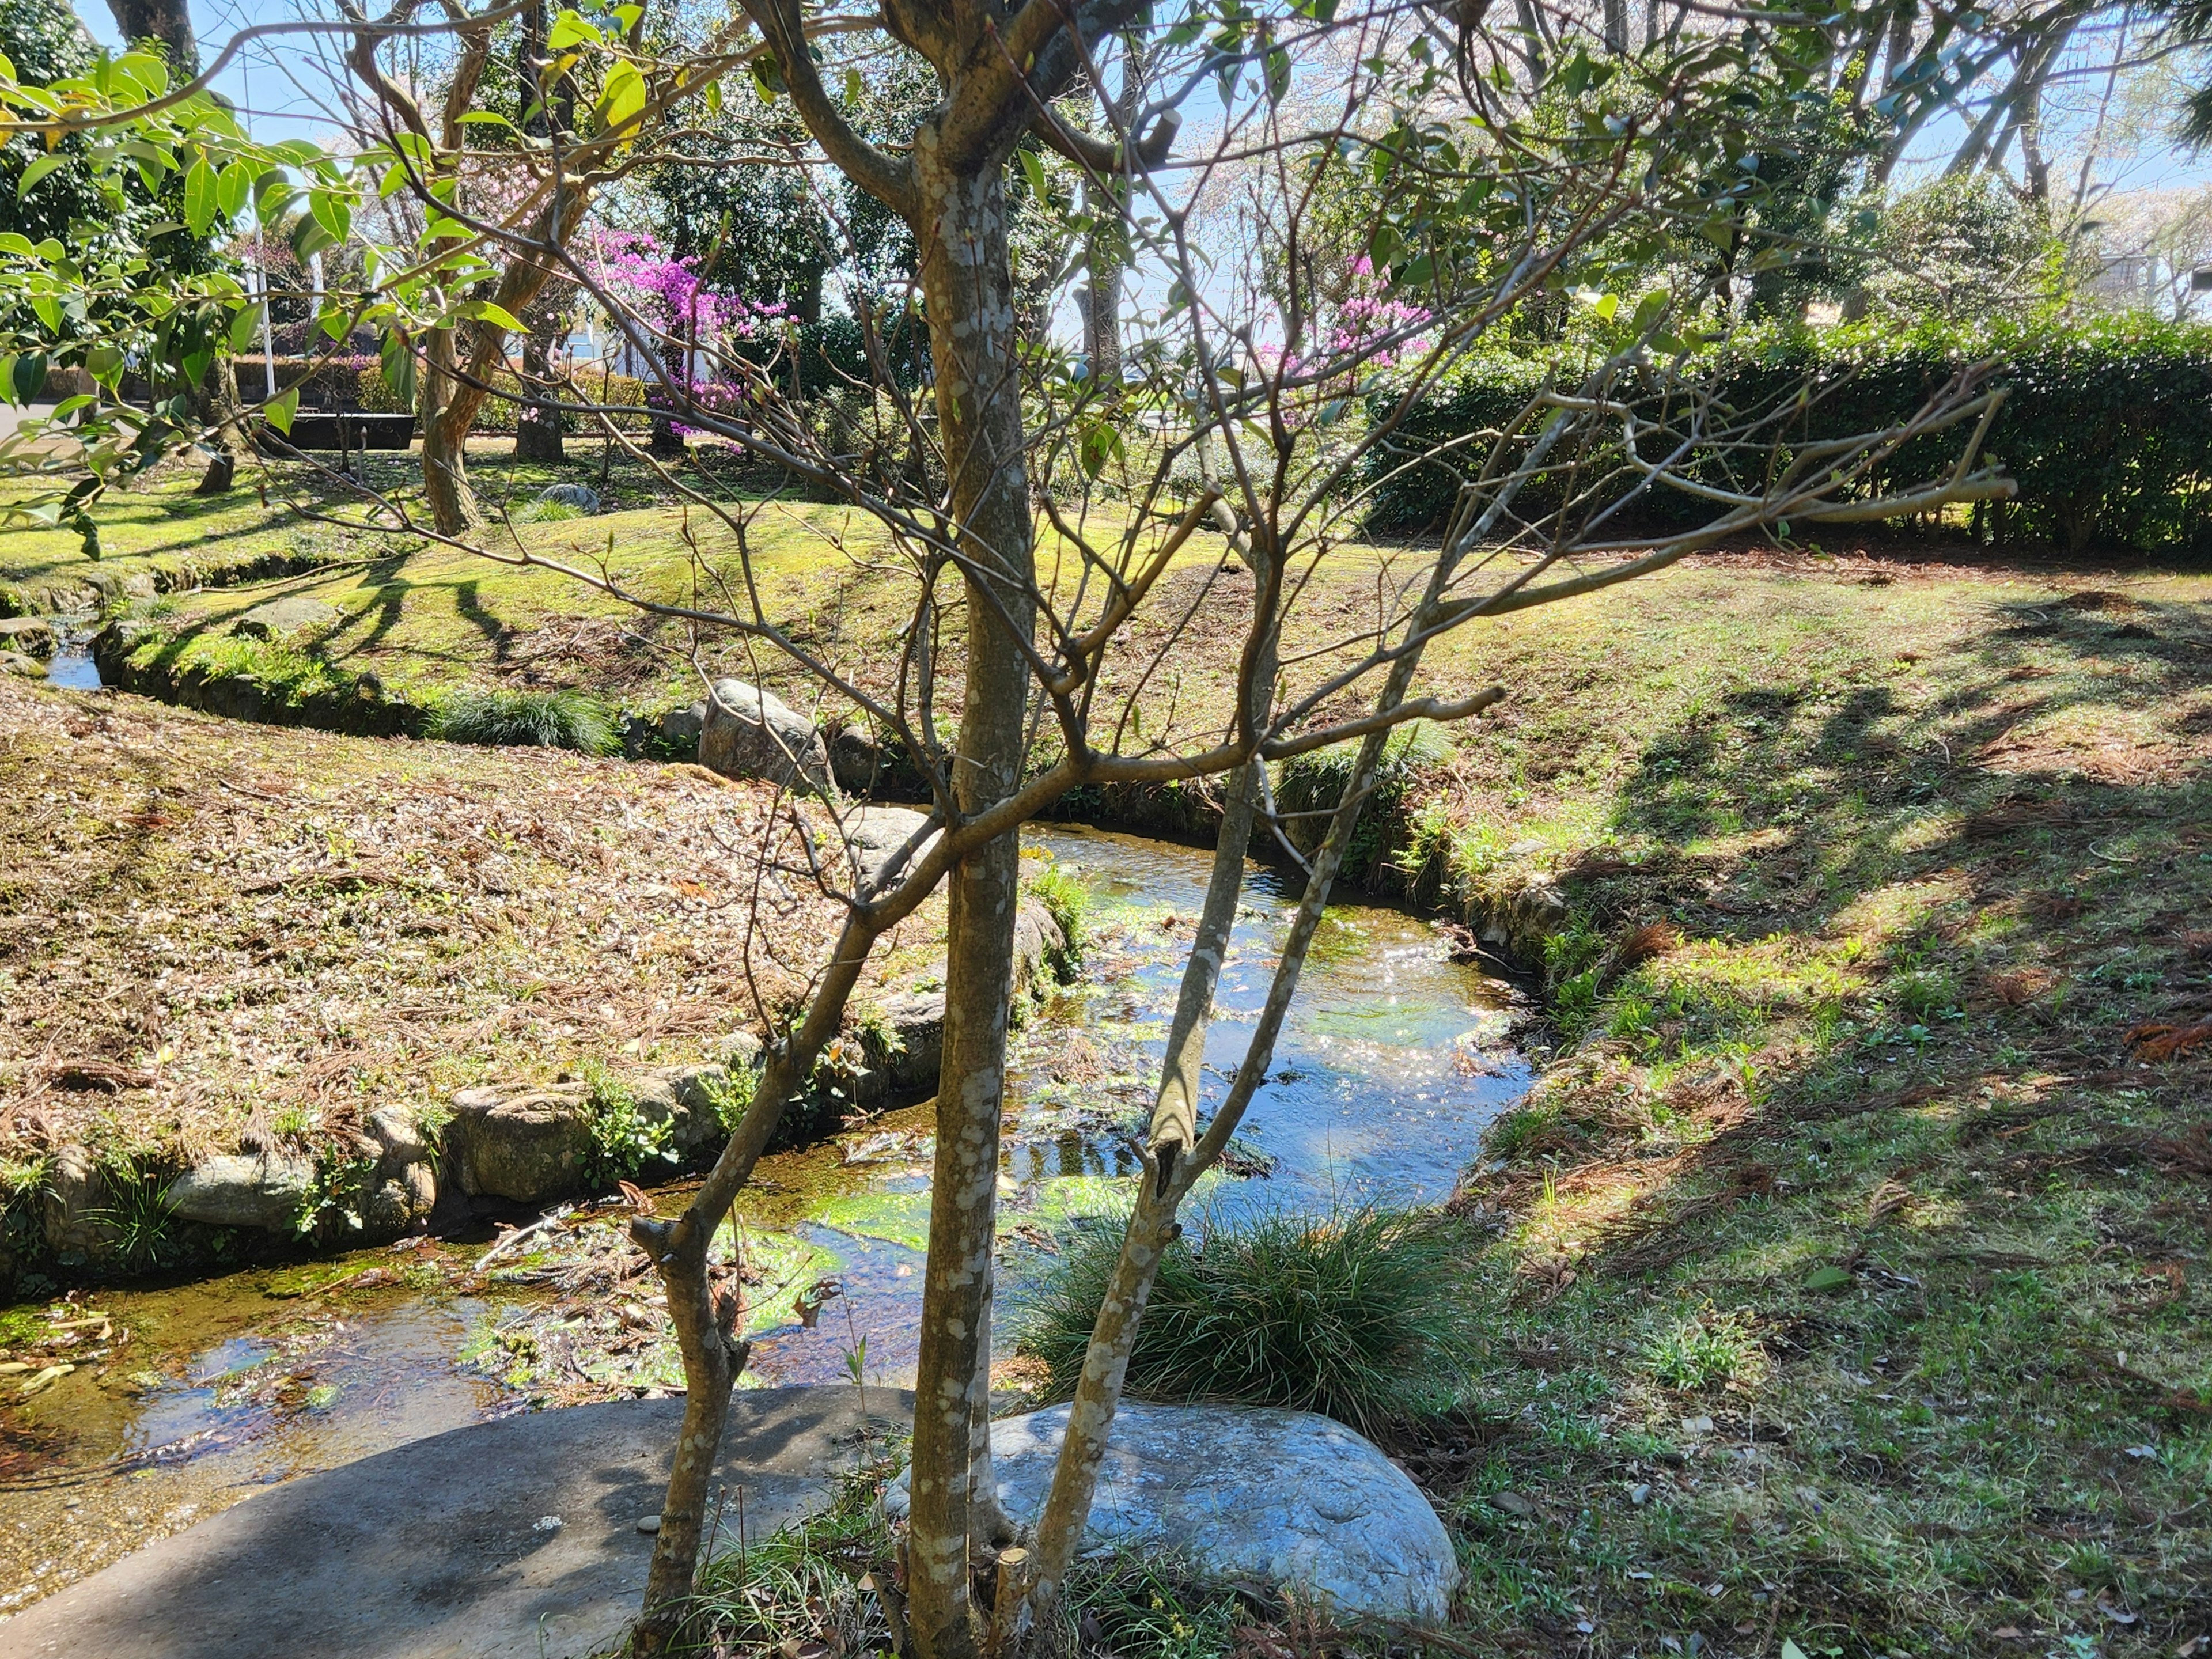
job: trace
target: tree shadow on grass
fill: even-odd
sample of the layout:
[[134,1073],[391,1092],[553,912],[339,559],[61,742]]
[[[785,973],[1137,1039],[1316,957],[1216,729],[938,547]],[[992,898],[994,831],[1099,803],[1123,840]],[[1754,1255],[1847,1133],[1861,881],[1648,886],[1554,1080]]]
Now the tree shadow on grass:
[[[1694,1634],[1721,1651],[1786,1594],[1790,1628],[1835,1633],[1852,1650],[1985,1644],[1997,1627],[2084,1632],[2112,1653],[2170,1648],[2212,1584],[2174,1564],[2201,1540],[2184,1469],[2212,1411],[2212,1343],[2188,1287],[2202,1249],[2212,1080],[2192,1054],[2148,1064],[2127,1034],[2212,1017],[2202,931],[2212,912],[2212,777],[2199,737],[2212,723],[2212,664],[2203,606],[2081,601],[1995,606],[1994,625],[1926,662],[1897,658],[1874,683],[1783,672],[1706,697],[1644,746],[1612,826],[1649,856],[1568,878],[1582,939],[1583,1002],[1567,1012],[1577,1047],[1495,1142],[1505,1165],[1469,1189],[1528,1218],[1517,1310],[1500,1313],[1505,1341],[1575,1351],[1612,1407],[1613,1443],[1523,1447],[1514,1486],[1594,1492],[1606,1549],[1706,1589],[1680,1606],[1626,1585],[1599,1638],[1614,1650]],[[1696,1480],[1655,1477],[1623,1422],[1713,1423],[1688,1458]],[[1632,927],[1662,923],[1650,960],[1603,964]],[[1499,1547],[1537,1574],[1555,1570],[1540,1547],[1508,1538]],[[1748,1477],[1741,1530],[1715,1505]],[[1604,1498],[1642,1480],[1649,1508]]]

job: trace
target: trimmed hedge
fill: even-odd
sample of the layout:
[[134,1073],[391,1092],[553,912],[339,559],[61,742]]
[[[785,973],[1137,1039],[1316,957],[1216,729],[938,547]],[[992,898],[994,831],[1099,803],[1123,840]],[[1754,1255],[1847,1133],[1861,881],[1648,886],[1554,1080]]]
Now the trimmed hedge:
[[[1878,428],[1904,419],[1963,365],[1996,358],[2008,397],[1986,446],[2018,482],[2020,495],[1991,520],[2001,539],[2053,544],[2075,554],[2094,546],[2141,553],[2212,554],[2212,327],[2176,325],[2139,315],[2081,322],[1967,329],[1933,326],[1905,334],[1868,327],[1792,328],[1747,337],[1721,368],[1720,397],[1743,410],[1770,406],[1809,385],[1814,394],[1787,430],[1791,437],[1820,439]],[[1437,526],[1449,513],[1457,485],[1455,472],[1431,460],[1385,477],[1396,462],[1449,439],[1502,425],[1545,380],[1549,365],[1535,358],[1499,357],[1474,365],[1453,387],[1414,410],[1394,450],[1373,465],[1371,526],[1399,533]],[[1930,477],[1955,456],[1962,432],[1957,429],[1901,451],[1869,486],[1903,485]],[[1638,517],[1638,527],[1655,532],[1698,522],[1707,510],[1684,496],[1658,496]],[[1461,451],[1460,468],[1472,474],[1487,451],[1479,441]],[[1539,487],[1522,496],[1528,509],[1551,505]],[[1585,453],[1585,475],[1603,455]]]

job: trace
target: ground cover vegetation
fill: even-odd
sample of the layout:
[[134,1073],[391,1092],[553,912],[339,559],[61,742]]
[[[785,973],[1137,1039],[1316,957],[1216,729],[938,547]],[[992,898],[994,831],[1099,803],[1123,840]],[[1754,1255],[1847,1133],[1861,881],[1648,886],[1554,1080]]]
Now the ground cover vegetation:
[[[1784,842],[1827,781],[1784,809],[1698,788],[1706,703],[1676,700],[1683,736],[1645,698],[1575,793],[1535,764],[1506,793],[1486,767],[1528,760],[1532,726],[1492,749],[1454,732],[1514,699],[1501,660],[1540,684],[1611,589],[1771,532],[1794,547],[1846,526],[1965,520],[1978,532],[2019,492],[1988,446],[2008,396],[2001,356],[1933,349],[1884,380],[1745,333],[1814,306],[1892,319],[1924,251],[1889,249],[1888,270],[1848,255],[1847,228],[1881,229],[1893,172],[1917,131],[1959,110],[1971,117],[1954,172],[1987,173],[2016,144],[2030,212],[2015,227],[1961,195],[1942,252],[1985,303],[2063,307],[2072,228],[2053,215],[2040,102],[2082,20],[2077,10],[1961,18],[1881,7],[1820,19],[1749,14],[1722,30],[1656,5],[1514,17],[1382,6],[901,5],[877,21],[752,0],[727,16],[620,9],[351,13],[267,27],[327,38],[328,112],[346,142],[257,141],[161,30],[159,46],[28,81],[0,65],[10,131],[52,143],[83,137],[94,185],[173,191],[193,251],[0,240],[6,386],[27,401],[58,360],[93,386],[4,448],[38,480],[10,512],[75,534],[85,563],[100,547],[95,509],[195,446],[283,452],[299,426],[295,384],[247,416],[209,375],[273,322],[276,297],[209,252],[214,234],[283,235],[313,289],[283,295],[328,355],[374,349],[385,395],[416,408],[420,476],[267,472],[351,495],[343,533],[450,563],[414,638],[466,621],[463,666],[393,697],[375,670],[334,666],[330,634],[390,629],[413,576],[395,558],[324,635],[279,641],[216,632],[203,606],[110,635],[106,661],[191,697],[232,687],[240,713],[606,746],[568,672],[501,687],[482,671],[502,640],[459,566],[561,580],[606,602],[595,648],[668,672],[707,638],[805,706],[867,727],[904,768],[935,836],[829,865],[793,845],[788,796],[758,810],[750,870],[714,872],[756,921],[771,865],[800,874],[817,921],[809,948],[743,978],[763,1064],[727,1143],[678,1214],[640,1204],[626,1224],[665,1296],[685,1418],[633,1644],[670,1651],[696,1635],[708,1488],[726,1401],[749,1357],[723,1221],[783,1121],[852,1023],[855,994],[945,892],[944,1043],[933,1143],[909,1515],[880,1597],[901,1645],[939,1659],[1001,1647],[1005,1621],[1060,1629],[1084,1580],[1074,1557],[1125,1384],[1227,1390],[1137,1363],[1155,1284],[1239,1257],[1229,1237],[1176,1255],[1180,1208],[1230,1146],[1267,1073],[1334,880],[1352,863],[1462,908],[1475,933],[1499,910],[1547,915],[1525,933],[1572,1047],[1485,1166],[1451,1225],[1499,1237],[1471,1261],[1476,1304],[1589,1310],[1601,1341],[1635,1330],[1633,1360],[1547,1370],[1513,1422],[1558,1425],[1563,1455],[1602,1456],[1616,1421],[1635,1464],[1772,1447],[1698,1391],[1755,1389],[1784,1369],[1749,1297],[1633,1319],[1598,1307],[1613,1224],[1696,1229],[1788,1207],[1811,1179],[1711,1150],[1774,1104],[1816,1091],[1856,1024],[1856,1054],[1934,1071],[1966,1030],[1966,964],[1879,918],[1941,905],[1932,868],[1948,816],[2034,805],[1970,799],[1985,775],[2040,776],[1997,761],[1972,708],[1921,709],[1947,775],[1909,803],[1925,813],[1869,822],[1863,863],[1822,872],[1796,929],[1807,945],[1708,923],[1707,866],[1778,830]],[[1186,799],[1218,845],[1141,1145],[1143,1177],[1073,1377],[1069,1431],[1025,1553],[999,1510],[987,1421],[1019,834],[1037,816],[1124,795]],[[1876,1593],[1893,1582],[1896,1550],[1867,1544],[1888,1579],[1826,1573],[1699,1583],[1699,1617],[1545,1557],[1512,1570],[1478,1539],[1492,1515],[1546,1516],[1541,1503],[1486,1483],[1526,1447],[1468,1396],[1408,1430],[1403,1455],[1451,1505],[1480,1567],[1468,1622],[1489,1638],[1527,1630],[1687,1646],[1777,1633],[1957,1643],[1984,1607],[1909,1610]],[[489,404],[515,403],[516,448],[550,460],[571,418],[653,474],[667,557],[617,569],[619,527],[499,507],[471,477],[471,441]],[[1265,1006],[1218,1109],[1200,1122],[1200,1060],[1256,827],[1306,867]],[[1573,1158],[1620,1127],[1589,1102],[1703,1090],[1616,1187],[1680,1180],[1628,1219],[1548,1232],[1598,1179]],[[2189,1567],[2058,1604],[2016,1562],[1980,1576],[2038,1629],[2170,1627]],[[1910,1207],[1869,1196],[1856,1253],[1753,1252],[1800,1291],[1850,1304],[1936,1281],[1875,1263],[1867,1230]],[[650,431],[555,360],[571,289],[642,366]],[[2185,457],[2132,495],[2077,479],[2065,515],[2030,501],[2069,541],[2166,532]],[[1628,1507],[1704,1566],[1706,1476],[1637,1484]],[[1130,339],[1096,291],[1084,299],[1085,352],[1054,343],[1050,319],[1080,251],[1107,295],[1143,277]],[[1500,354],[1540,365],[1496,417],[1422,429]],[[717,170],[712,239],[641,223],[629,179],[658,177],[663,206]],[[1376,489],[1401,475],[1449,481],[1417,534],[1376,544]],[[742,218],[793,241],[744,294],[712,286]],[[588,1078],[604,1176],[643,1146],[621,1085]],[[2175,1006],[2122,1030],[2145,1064],[2188,1062],[2198,1027]],[[1569,720],[1621,706],[1630,665],[1609,659],[1564,686]],[[2148,743],[2190,787],[2194,688]],[[836,276],[859,359],[822,347],[821,283]],[[1853,751],[1833,815],[1893,806]],[[2198,1145],[2177,1124],[2130,1144],[2188,1174]],[[1384,1255],[1437,1247],[1445,1224],[1393,1221]],[[1862,961],[1884,973],[1879,1026],[1856,1018]],[[1288,1255],[1320,1261],[1352,1223],[1308,1226]],[[2003,740],[2064,748],[2075,734],[2027,721]],[[1762,998],[1778,963],[1801,965],[1809,988]],[[799,797],[831,794],[801,769],[766,767]],[[1758,634],[1704,638],[1701,671]]]

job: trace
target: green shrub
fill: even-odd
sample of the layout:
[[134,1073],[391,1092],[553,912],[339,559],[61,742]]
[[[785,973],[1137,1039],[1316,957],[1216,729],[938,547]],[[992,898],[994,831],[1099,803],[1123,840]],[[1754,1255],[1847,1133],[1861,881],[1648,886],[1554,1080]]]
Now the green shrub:
[[[2212,327],[2130,314],[2069,322],[2039,317],[1972,324],[1773,325],[1738,333],[1725,361],[1698,366],[1717,375],[1719,403],[1739,410],[1771,407],[1808,394],[1783,435],[1791,443],[1876,430],[1907,418],[1964,365],[1999,359],[2007,398],[1990,432],[1984,453],[2002,459],[2020,493],[1989,525],[1993,534],[2081,550],[2095,544],[2134,551],[2212,552]],[[1488,449],[1481,435],[1510,420],[1547,379],[1573,378],[1577,364],[1502,354],[1480,360],[1418,408],[1372,459],[1371,526],[1397,532],[1442,524],[1451,510],[1461,481],[1479,471]],[[1926,480],[1950,465],[1966,431],[1960,428],[1906,445],[1869,475],[1860,494]],[[1637,506],[1637,524],[1647,531],[1673,528],[1709,516],[1711,505],[1665,491]],[[1540,479],[1525,487],[1516,507],[1525,515],[1557,505],[1553,484]],[[1553,459],[1583,471],[1615,464],[1599,433],[1589,452]],[[1658,383],[1619,393],[1646,399],[1649,413],[1680,391]],[[1437,458],[1435,447],[1456,439],[1456,447]]]
[[564,748],[591,755],[611,754],[619,745],[613,722],[605,706],[588,695],[573,690],[500,690],[487,691],[466,690],[450,694],[432,711],[425,735],[448,741],[500,746],[542,746]]
[[[588,365],[575,372],[576,394],[562,392],[563,399],[598,404],[605,406],[638,409],[637,415],[613,416],[617,429],[634,433],[646,431],[650,422],[644,412],[645,386],[637,377],[603,373]],[[480,434],[513,434],[516,428],[521,386],[513,370],[495,368],[489,379],[492,390],[472,429]],[[364,411],[398,413],[408,409],[386,383],[380,366],[372,365],[359,371],[356,385],[356,404]],[[566,429],[593,435],[599,432],[596,417],[570,417],[564,422]]]
[[[1423,774],[1447,761],[1454,750],[1446,730],[1432,722],[1416,720],[1389,737],[1385,744],[1373,788],[1366,799],[1340,868],[1341,878],[1371,887],[1389,873],[1405,874],[1396,865],[1397,854],[1414,840],[1413,784]],[[1362,742],[1353,739],[1291,758],[1279,764],[1273,784],[1278,810],[1285,814],[1316,814],[1291,818],[1285,831],[1301,852],[1310,854],[1324,839],[1332,813],[1352,780]]]
[[1026,882],[1029,890],[1047,909],[1060,931],[1064,944],[1060,949],[1048,952],[1048,965],[1061,982],[1072,982],[1080,972],[1087,935],[1092,896],[1086,882],[1077,873],[1054,863],[1046,865]]
[[[1166,1251],[1128,1366],[1127,1388],[1133,1398],[1217,1401],[1315,1410],[1364,1429],[1448,1405],[1468,1356],[1472,1322],[1458,1228],[1443,1215],[1361,1210],[1326,1218],[1278,1212],[1208,1228],[1200,1245],[1180,1240]],[[1072,1396],[1121,1244],[1120,1230],[1094,1224],[1073,1229],[1058,1261],[1013,1298],[1018,1346],[1046,1366],[1048,1398]]]

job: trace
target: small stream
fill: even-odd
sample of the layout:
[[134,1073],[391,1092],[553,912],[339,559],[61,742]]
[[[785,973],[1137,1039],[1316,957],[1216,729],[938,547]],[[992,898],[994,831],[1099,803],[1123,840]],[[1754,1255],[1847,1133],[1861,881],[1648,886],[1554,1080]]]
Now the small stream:
[[[267,1485],[529,1406],[538,1391],[501,1369],[499,1339],[548,1320],[556,1291],[472,1273],[483,1242],[410,1240],[325,1262],[244,1272],[172,1288],[82,1292],[58,1317],[80,1324],[77,1369],[19,1403],[20,1379],[0,1378],[0,1615]],[[1506,1043],[1508,988],[1449,957],[1434,929],[1390,908],[1333,906],[1315,942],[1289,1023],[1223,1173],[1193,1197],[1194,1226],[1267,1206],[1312,1211],[1438,1201],[1474,1155],[1481,1131],[1527,1085],[1525,1066]],[[1082,872],[1096,897],[1085,978],[1050,998],[1020,1030],[1012,1074],[1001,1203],[1012,1228],[1001,1271],[1016,1282],[1057,1222],[1123,1205],[1141,1127],[1211,854],[1110,832],[1054,826],[1031,832],[1029,850]],[[747,1380],[757,1384],[843,1380],[863,1343],[869,1382],[908,1382],[915,1362],[933,1124],[926,1106],[890,1114],[826,1144],[763,1159],[739,1209],[749,1246],[792,1281],[757,1297],[762,1318]],[[1223,1094],[1264,997],[1296,893],[1273,872],[1254,866],[1224,975],[1206,1060],[1208,1106]],[[5,1347],[58,1316],[42,1304],[9,1310]],[[789,1293],[800,1284],[835,1289],[809,1327],[793,1315]],[[663,1190],[663,1206],[680,1205],[689,1183]]]
[[56,632],[57,649],[46,665],[46,682],[61,689],[77,690],[98,690],[102,682],[92,655],[90,640],[99,620],[94,614],[58,615],[51,618]]

